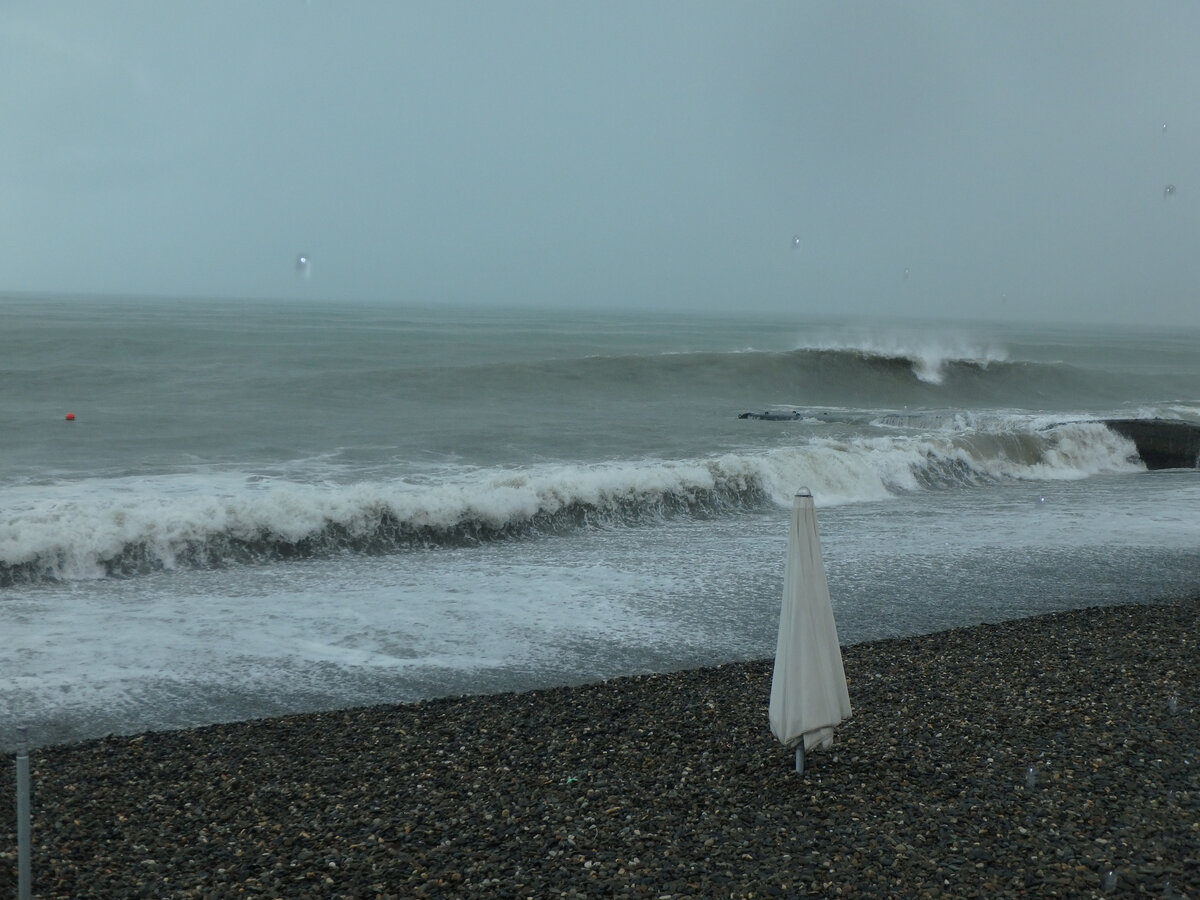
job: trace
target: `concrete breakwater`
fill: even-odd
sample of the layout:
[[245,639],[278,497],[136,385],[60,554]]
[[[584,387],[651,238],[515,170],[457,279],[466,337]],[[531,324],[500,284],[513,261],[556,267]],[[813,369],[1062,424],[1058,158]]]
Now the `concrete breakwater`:
[[1200,424],[1181,421],[1182,420],[1152,419],[1108,419],[1104,424],[1110,429],[1134,441],[1139,456],[1148,469],[1200,468]]

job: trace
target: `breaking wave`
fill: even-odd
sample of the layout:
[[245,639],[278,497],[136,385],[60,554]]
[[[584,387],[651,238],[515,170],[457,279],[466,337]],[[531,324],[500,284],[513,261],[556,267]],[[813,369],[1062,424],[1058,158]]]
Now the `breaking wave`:
[[317,485],[243,477],[164,476],[156,479],[114,479],[41,488],[24,502],[16,491],[0,525],[0,585],[127,576],[185,567],[222,567],[341,554],[375,554],[458,546],[591,529],[643,526],[670,517],[716,517],[774,505],[786,506],[797,487],[808,486],[821,506],[881,500],[902,492],[949,488],[1002,479],[1071,479],[1106,471],[1138,471],[1132,443],[1094,422],[957,430],[914,436],[883,433],[841,441],[818,437],[794,447],[679,461],[659,460],[507,470],[460,471],[437,483],[406,480]]
[[900,365],[909,369],[918,380],[930,384],[942,384],[949,369],[956,366],[984,370],[993,364],[1008,362],[1008,351],[1001,347],[980,345],[966,341],[928,337],[898,337],[892,338],[866,337],[854,340],[839,339],[818,341],[801,345],[798,350],[822,353],[839,354],[869,362]]
[[932,342],[898,343],[820,341],[783,351],[743,350],[732,352],[711,351],[547,361],[529,365],[494,367],[471,374],[474,383],[485,383],[510,395],[528,393],[547,383],[563,384],[564,389],[610,395],[614,385],[632,394],[689,398],[734,396],[772,398],[801,405],[876,408],[891,406],[995,407],[1056,409],[1084,405],[1114,408],[1134,397],[1159,396],[1176,390],[1161,380],[1123,372],[1098,372],[1064,363],[1009,359],[1004,349]]

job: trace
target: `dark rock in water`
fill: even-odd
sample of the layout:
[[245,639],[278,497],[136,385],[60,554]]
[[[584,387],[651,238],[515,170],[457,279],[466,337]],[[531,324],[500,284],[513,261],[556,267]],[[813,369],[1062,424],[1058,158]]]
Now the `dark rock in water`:
[[1152,419],[1110,419],[1103,422],[1108,428],[1134,441],[1138,454],[1148,469],[1191,468],[1200,468],[1200,424],[1156,418]]
[[761,413],[753,412],[746,412],[739,415],[738,419],[751,419],[775,421],[789,421],[796,420],[801,418],[801,414],[795,411],[791,412],[775,412],[765,411]]

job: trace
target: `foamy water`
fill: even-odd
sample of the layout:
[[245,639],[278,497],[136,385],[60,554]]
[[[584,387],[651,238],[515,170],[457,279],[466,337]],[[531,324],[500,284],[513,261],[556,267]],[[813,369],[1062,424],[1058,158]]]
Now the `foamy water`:
[[[1145,472],[1130,444],[1097,421],[1115,415],[1184,417],[1200,408],[1196,343],[1117,333],[1055,338],[1042,332],[940,336],[886,346],[881,337],[835,348],[824,338],[798,350],[795,323],[672,322],[633,317],[540,319],[530,312],[467,318],[397,309],[232,307],[106,306],[87,318],[65,301],[61,307],[6,309],[15,330],[2,336],[14,400],[1,415],[0,530],[0,744],[22,723],[41,741],[450,693],[514,689],[770,655],[774,646],[789,503],[798,486],[813,490],[841,639],[851,642],[1058,609],[1195,593],[1200,549],[1196,472]],[[754,408],[796,411],[788,422],[737,419]],[[59,346],[61,367],[28,347]],[[72,343],[82,324],[92,340]]]

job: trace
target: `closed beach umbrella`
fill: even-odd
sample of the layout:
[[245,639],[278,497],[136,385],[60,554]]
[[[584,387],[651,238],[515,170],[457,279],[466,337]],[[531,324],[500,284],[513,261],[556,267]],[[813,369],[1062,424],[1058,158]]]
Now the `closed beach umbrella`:
[[796,770],[803,773],[804,752],[832,745],[834,727],[852,714],[817,531],[813,498],[806,488],[795,496],[790,528],[783,594],[769,708],[769,721],[772,732],[785,746],[796,750]]

